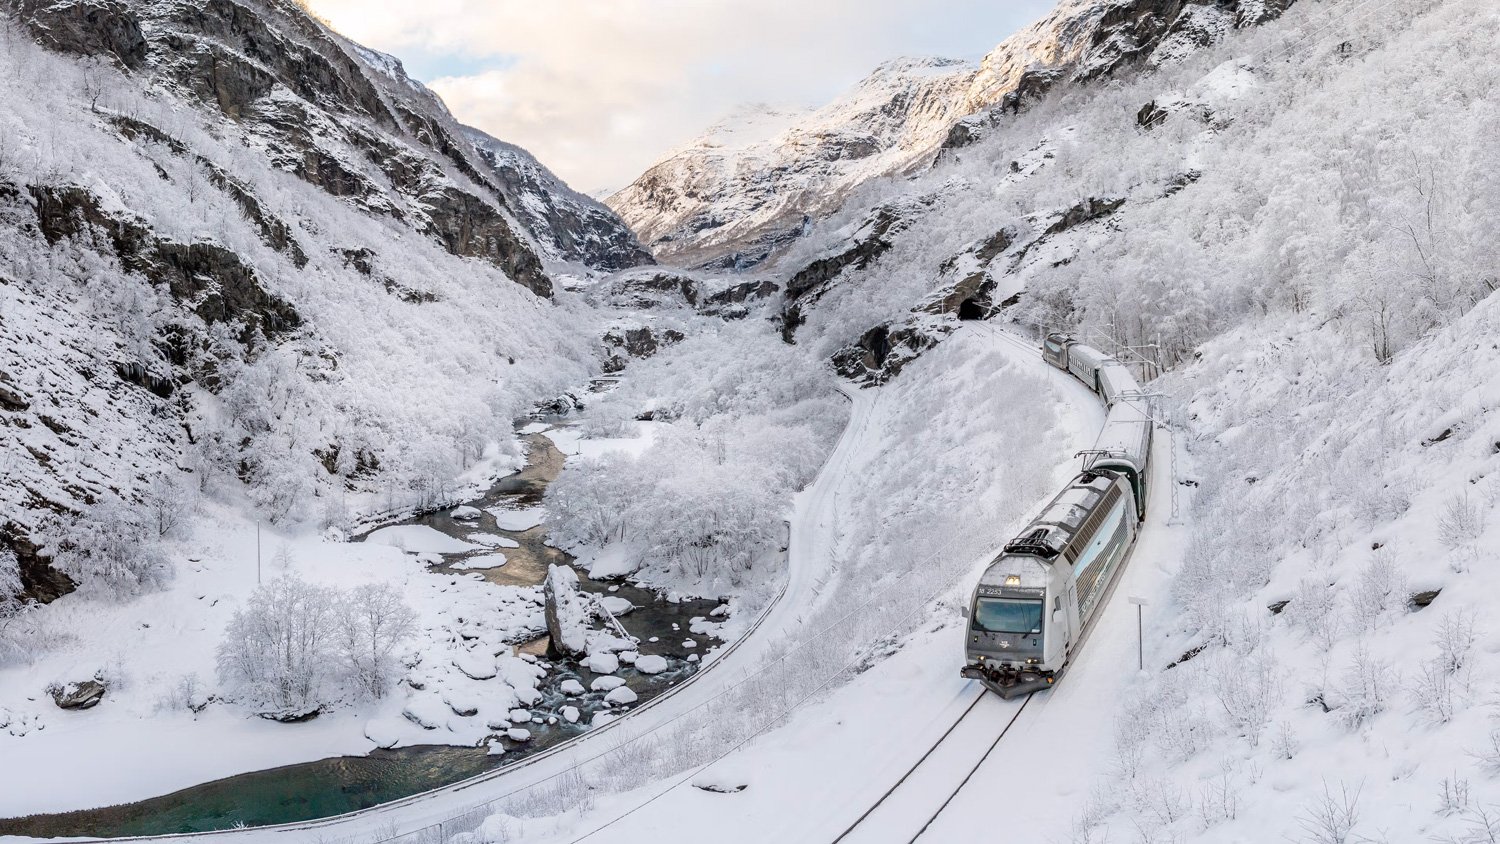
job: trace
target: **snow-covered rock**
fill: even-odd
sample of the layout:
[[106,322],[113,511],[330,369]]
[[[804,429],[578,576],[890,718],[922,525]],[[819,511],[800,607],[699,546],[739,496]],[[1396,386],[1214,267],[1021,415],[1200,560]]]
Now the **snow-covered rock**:
[[574,706],[569,705],[562,707],[561,712],[563,718],[567,723],[572,724],[577,723],[580,716],[580,710]]
[[463,505],[453,509],[450,513],[450,517],[459,521],[471,521],[479,519],[482,515],[482,511],[475,507],[468,505]]
[[469,717],[477,714],[480,706],[480,700],[478,695],[467,691],[451,690],[444,695],[444,701],[449,707],[453,714],[463,717]]
[[581,592],[577,575],[570,567],[553,564],[548,566],[548,573],[543,585],[547,626],[553,647],[559,652],[567,656],[582,656],[587,652],[589,623],[593,611],[591,603]]
[[364,732],[365,736],[379,748],[386,749],[392,748],[399,742],[405,728],[400,723],[381,718],[373,718],[365,723]]
[[432,730],[446,727],[452,711],[440,696],[428,693],[413,696],[408,700],[402,711],[403,717],[425,730]]
[[455,570],[485,570],[503,567],[507,561],[506,555],[499,553],[490,553],[471,556],[452,562],[449,567]]
[[599,691],[608,692],[620,687],[626,685],[626,681],[622,678],[615,676],[602,676],[594,679],[590,685],[591,691]]
[[652,654],[639,656],[634,665],[635,669],[643,674],[652,675],[661,673],[667,670],[668,664],[666,658],[660,655]]
[[530,722],[532,718],[532,713],[526,709],[519,708],[510,710],[507,717],[512,724],[520,724]]
[[622,665],[634,665],[639,657],[639,652],[632,650],[624,651],[617,654],[619,660]]
[[619,669],[620,661],[614,653],[597,653],[589,656],[584,664],[588,670],[597,674],[612,674]]
[[394,546],[411,553],[453,554],[476,550],[477,546],[452,537],[426,525],[398,525],[375,530],[366,537],[365,541],[370,543]]
[[520,743],[529,742],[532,737],[531,730],[524,728],[516,727],[510,729],[506,732],[506,736],[512,741]]
[[544,510],[539,507],[519,510],[500,508],[491,508],[487,510],[494,518],[499,529],[512,532],[524,532],[541,524],[544,517]]
[[466,676],[475,680],[487,680],[496,677],[496,661],[493,655],[479,651],[464,651],[453,656],[452,664]]
[[519,657],[505,656],[496,659],[497,674],[512,689],[517,700],[525,706],[532,706],[541,700],[543,694],[537,689],[538,682],[547,674],[544,669]]
[[564,694],[570,696],[577,696],[583,694],[585,690],[584,686],[577,680],[570,678],[563,681],[559,684],[559,690]]
[[638,697],[637,693],[632,690],[627,686],[621,686],[608,693],[605,697],[605,701],[611,705],[625,705],[633,703],[637,701]]
[[633,603],[627,599],[611,595],[602,597],[599,599],[604,608],[611,614],[617,617],[625,615],[632,611],[635,607]]
[[488,533],[471,533],[464,538],[470,542],[489,547],[512,548],[519,548],[521,543],[510,538]]

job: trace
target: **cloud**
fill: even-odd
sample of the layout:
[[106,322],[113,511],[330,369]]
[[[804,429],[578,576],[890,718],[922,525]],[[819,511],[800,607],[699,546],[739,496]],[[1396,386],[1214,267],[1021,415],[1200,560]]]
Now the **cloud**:
[[667,148],[692,137],[740,103],[750,101],[819,106],[892,56],[932,54],[976,58],[1051,7],[1049,0],[531,0],[314,0],[310,4],[348,38],[402,58],[410,71],[440,94],[461,120],[530,150],[576,188],[590,192],[625,186]]

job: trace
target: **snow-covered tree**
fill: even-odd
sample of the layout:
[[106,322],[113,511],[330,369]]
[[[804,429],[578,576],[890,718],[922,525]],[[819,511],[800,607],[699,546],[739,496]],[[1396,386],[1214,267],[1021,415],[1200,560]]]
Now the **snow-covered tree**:
[[283,575],[255,589],[243,608],[236,611],[229,624],[217,654],[218,675],[229,696],[265,714],[302,714],[330,705],[338,689],[333,682],[338,630],[338,591],[304,581],[294,575]]
[[393,583],[361,584],[343,598],[339,605],[338,649],[345,661],[351,683],[360,694],[378,698],[383,697],[400,669],[395,657],[398,646],[416,632],[416,615],[403,599],[400,590]]
[[81,588],[97,594],[123,598],[164,586],[175,574],[174,564],[159,543],[157,533],[150,514],[112,498],[108,498],[88,508],[75,519],[58,518],[51,521],[44,531],[55,567],[78,582]]

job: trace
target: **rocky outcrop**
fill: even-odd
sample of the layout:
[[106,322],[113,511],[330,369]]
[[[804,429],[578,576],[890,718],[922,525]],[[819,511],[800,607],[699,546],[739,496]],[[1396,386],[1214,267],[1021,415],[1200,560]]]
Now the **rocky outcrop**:
[[148,46],[139,18],[126,3],[115,0],[12,0],[7,5],[38,42],[52,49],[80,55],[110,57],[126,68],[139,68],[147,58]]
[[0,550],[7,550],[15,554],[18,562],[22,587],[20,600],[48,603],[75,590],[76,586],[70,578],[50,565],[50,561],[39,553],[40,549],[29,537],[21,526],[11,520],[0,525]]
[[[236,122],[277,166],[366,212],[401,219],[457,255],[489,261],[540,296],[550,296],[552,284],[542,260],[575,262],[611,271],[652,261],[628,227],[607,207],[572,191],[525,152],[457,123],[438,97],[407,76],[398,61],[345,41],[292,3],[259,4],[232,0],[166,0],[150,4],[100,0],[7,0],[40,42],[59,50],[84,55],[108,55]],[[306,258],[288,226],[267,212],[249,188],[203,160],[214,185],[232,196],[259,228],[265,242],[304,265]],[[122,117],[122,133],[170,142],[162,133],[131,125]]]
[[92,708],[101,702],[107,690],[106,684],[96,678],[79,682],[71,682],[64,684],[54,684],[47,689],[55,704],[60,708],[66,710],[84,710]]
[[465,257],[479,257],[498,265],[514,280],[530,289],[539,296],[551,297],[552,284],[536,255],[511,227],[508,220],[492,205],[473,195],[454,188],[446,188],[425,197],[423,207],[430,219],[425,231],[439,240],[453,254]]
[[627,363],[627,358],[644,359],[655,355],[660,348],[672,346],[686,338],[682,332],[671,328],[660,331],[660,335],[649,326],[632,327],[612,329],[603,336],[605,351],[603,369],[605,373],[610,374],[622,371]]
[[270,340],[301,325],[301,318],[290,304],[263,289],[254,271],[233,252],[212,242],[184,244],[158,238],[144,222],[101,210],[97,196],[77,186],[30,186],[29,191],[35,203],[37,226],[50,245],[66,238],[103,239],[126,270],[140,273],[156,285],[165,287],[175,300],[188,306],[205,324],[226,323],[238,325],[240,342],[251,345],[257,335]]
[[952,328],[944,323],[931,326],[909,323],[898,326],[883,324],[868,330],[854,343],[837,351],[831,360],[836,371],[845,378],[859,382],[865,387],[882,384],[899,374],[905,365],[936,345]]

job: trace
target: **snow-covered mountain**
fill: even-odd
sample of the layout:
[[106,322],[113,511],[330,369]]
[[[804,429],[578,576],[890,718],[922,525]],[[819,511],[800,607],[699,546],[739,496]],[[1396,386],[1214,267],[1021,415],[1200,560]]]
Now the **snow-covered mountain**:
[[805,230],[805,224],[831,213],[860,185],[872,179],[917,172],[929,165],[940,149],[966,146],[985,130],[1039,98],[1061,81],[1084,84],[1128,70],[1178,60],[1222,39],[1227,32],[1272,20],[1294,0],[1065,0],[1049,16],[1000,43],[977,67],[950,59],[899,59],[887,63],[828,105],[811,112],[755,106],[745,108],[686,143],[667,152],[632,184],[607,200],[661,259],[686,266],[732,269],[752,266],[776,255]]
[[976,68],[969,63],[939,58],[907,58],[890,61],[826,106],[811,112],[760,105],[745,107],[692,140],[665,153],[642,176],[607,201],[662,260],[681,265],[732,268],[756,265],[800,233],[806,220],[821,216],[839,205],[852,189],[871,178],[925,168],[953,122],[960,116]]
[[40,521],[109,499],[135,500],[162,472],[192,484],[242,490],[267,516],[345,524],[370,510],[411,506],[415,491],[449,483],[492,441],[511,443],[510,418],[534,400],[578,382],[596,363],[577,308],[559,300],[554,277],[652,262],[628,229],[609,209],[570,190],[526,152],[458,124],[437,96],[405,74],[398,60],[350,43],[291,2],[280,0],[17,0],[4,5],[4,71],[12,83],[0,97],[0,549],[17,551],[29,595],[46,598],[67,587],[41,566],[30,538]]

